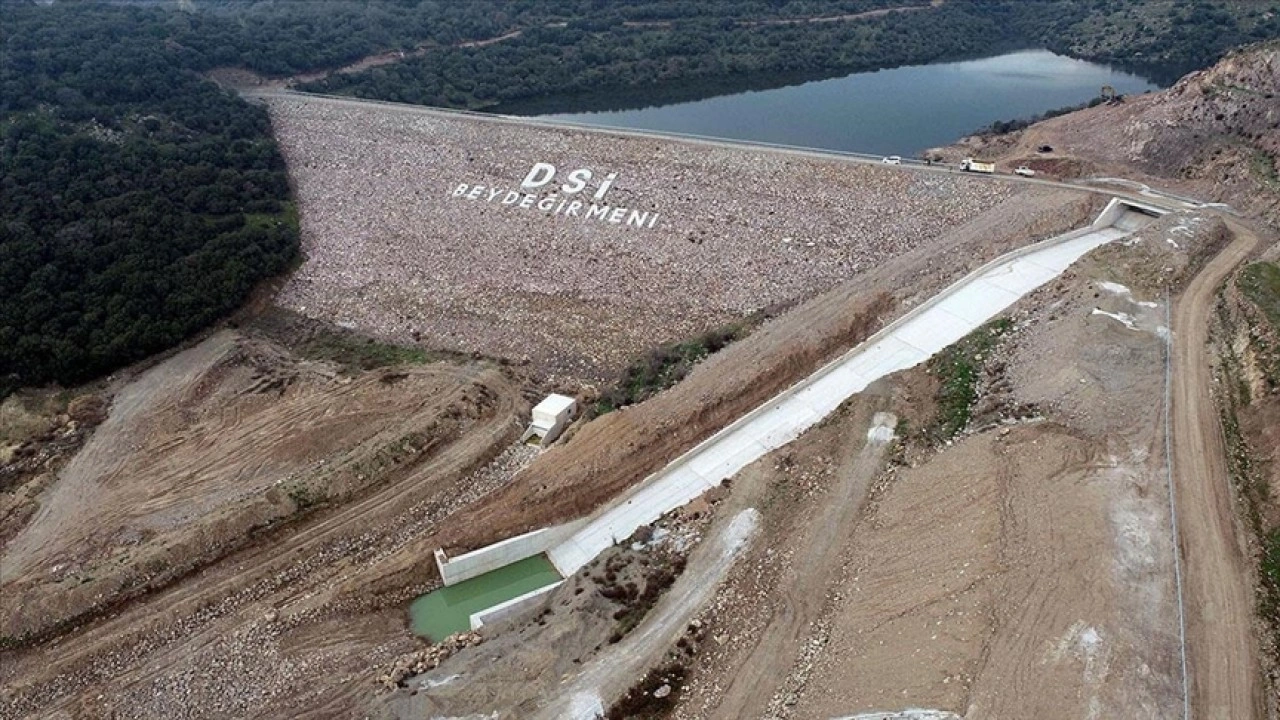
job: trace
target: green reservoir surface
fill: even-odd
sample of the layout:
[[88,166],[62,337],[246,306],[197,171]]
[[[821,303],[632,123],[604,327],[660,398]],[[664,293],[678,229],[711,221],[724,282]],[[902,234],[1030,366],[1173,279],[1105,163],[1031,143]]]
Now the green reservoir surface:
[[470,629],[469,615],[559,581],[561,577],[544,554],[539,554],[454,585],[438,589],[417,598],[410,607],[411,623],[414,632],[433,641],[440,641],[450,634]]

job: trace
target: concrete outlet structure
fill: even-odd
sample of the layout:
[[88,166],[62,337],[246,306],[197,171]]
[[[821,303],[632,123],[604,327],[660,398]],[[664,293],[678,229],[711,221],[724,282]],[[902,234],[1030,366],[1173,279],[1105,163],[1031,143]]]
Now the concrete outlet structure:
[[539,446],[545,448],[553,442],[576,416],[577,405],[573,398],[557,394],[551,394],[532,409],[532,422],[521,438],[522,443],[536,437]]
[[563,584],[563,580],[524,594],[480,612],[474,613],[469,616],[469,623],[472,631],[480,630],[487,624],[492,624],[512,618],[518,618],[532,610],[539,608],[546,603],[551,593]]
[[582,527],[587,519],[580,519],[569,523],[540,529],[514,537],[450,558],[442,548],[434,550],[434,558],[444,585],[451,586],[543,552],[565,541]]

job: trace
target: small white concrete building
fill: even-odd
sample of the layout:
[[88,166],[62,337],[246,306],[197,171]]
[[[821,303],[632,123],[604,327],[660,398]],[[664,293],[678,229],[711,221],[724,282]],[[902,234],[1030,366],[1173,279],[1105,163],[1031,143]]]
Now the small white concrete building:
[[521,438],[521,443],[537,436],[539,446],[545,448],[554,441],[575,417],[577,408],[575,398],[554,394],[548,396],[532,409],[532,423]]

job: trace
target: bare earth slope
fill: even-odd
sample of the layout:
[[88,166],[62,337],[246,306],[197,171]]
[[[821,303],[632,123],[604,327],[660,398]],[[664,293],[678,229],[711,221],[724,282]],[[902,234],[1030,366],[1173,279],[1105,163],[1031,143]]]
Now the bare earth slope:
[[[1023,163],[1051,176],[1082,177],[1114,176],[1139,179],[1201,198],[1220,201],[1280,225],[1280,89],[1280,44],[1274,42],[1233,52],[1211,68],[1188,75],[1167,90],[1128,98],[1117,104],[1106,104],[1038,123],[1025,130],[1005,136],[969,138],[951,151],[953,157],[970,154],[1002,160],[1010,168]],[[1044,144],[1053,147],[1051,154],[1036,151]]]
[[[142,373],[118,391],[112,414],[42,499],[42,509],[5,549],[3,591],[5,634],[23,644],[0,649],[0,718],[47,715],[158,717],[186,707],[237,717],[251,711],[280,716],[261,703],[295,683],[311,688],[322,673],[361,672],[366,657],[389,639],[392,653],[413,645],[398,608],[387,614],[366,606],[370,597],[340,592],[345,580],[363,564],[400,551],[411,537],[433,530],[441,518],[507,478],[475,472],[512,444],[527,406],[507,378],[485,364],[404,366],[346,376],[324,363],[300,360],[271,342],[224,331]],[[330,689],[353,694],[366,686],[340,682]],[[53,642],[27,643],[30,634],[55,634]],[[297,664],[291,675],[279,675],[277,664]]]
[[[835,717],[927,707],[967,718],[1170,718],[1182,713],[1180,639],[1164,451],[1164,282],[1183,283],[1219,244],[1213,224],[1174,216],[1126,243],[1096,251],[1063,277],[1024,299],[1013,311],[1010,335],[981,361],[976,430],[936,449],[912,439],[860,505],[858,521],[827,541],[839,547],[833,580],[798,599],[787,592],[794,572],[813,555],[802,544],[803,526],[829,501],[823,463],[847,449],[826,445],[822,433],[809,433],[762,470],[777,499],[763,505],[765,536],[703,616],[712,639],[700,653],[676,717]],[[928,421],[939,381],[916,369],[892,382],[893,410],[913,425]],[[780,653],[769,629],[805,617],[797,643]],[[1246,587],[1247,576],[1203,568],[1207,581]],[[1256,682],[1256,666],[1248,680],[1207,671],[1226,693],[1234,684]],[[1250,717],[1249,707],[1239,714],[1202,714],[1206,717]],[[1148,273],[1151,263],[1172,268],[1170,273]],[[1014,423],[1031,408],[1037,421]],[[1234,658],[1252,658],[1248,648],[1236,648]],[[1171,232],[1184,224],[1198,228],[1191,234]],[[1234,622],[1250,623],[1248,605]],[[1198,552],[1191,538],[1184,537],[1186,552]]]

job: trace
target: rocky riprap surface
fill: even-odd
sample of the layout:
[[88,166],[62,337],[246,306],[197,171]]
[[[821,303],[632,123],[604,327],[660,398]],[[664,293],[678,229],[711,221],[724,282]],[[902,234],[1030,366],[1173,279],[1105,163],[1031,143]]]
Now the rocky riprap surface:
[[377,682],[387,689],[396,689],[407,678],[434,669],[457,651],[483,643],[483,638],[479,632],[472,631],[452,634],[441,642],[397,658],[388,672],[377,677]]
[[[851,163],[828,158],[492,121],[401,107],[313,98],[276,96],[270,100],[273,121],[298,190],[306,260],[276,298],[283,307],[390,340],[532,362],[548,377],[591,381],[608,378],[630,358],[657,344],[683,339],[762,309],[802,300],[923,244],[1019,193],[1015,185],[992,179]],[[546,199],[579,167],[593,170],[593,179],[573,197],[560,192],[548,211],[503,202],[538,162],[555,165],[557,177],[533,193]],[[617,174],[598,204],[650,213],[645,227],[565,215],[560,200],[592,201],[604,176]],[[485,187],[477,199],[453,196],[462,184]]]

